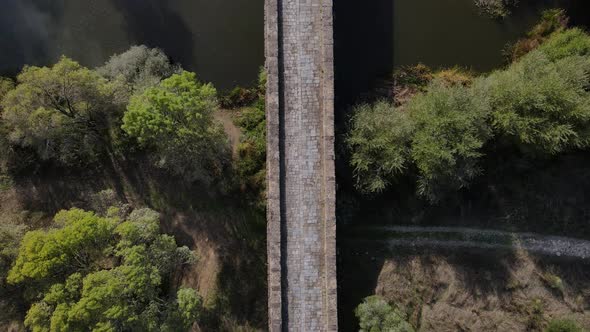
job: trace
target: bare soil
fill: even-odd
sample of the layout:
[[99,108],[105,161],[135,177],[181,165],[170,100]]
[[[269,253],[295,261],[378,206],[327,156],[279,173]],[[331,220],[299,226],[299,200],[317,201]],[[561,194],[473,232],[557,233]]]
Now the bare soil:
[[374,294],[381,295],[407,312],[411,322],[420,331],[453,332],[462,331],[541,331],[552,318],[571,318],[582,324],[584,328],[590,329],[590,263],[586,260],[541,256],[536,256],[521,250],[509,251],[493,251],[474,248],[468,252],[450,248],[398,248],[394,255],[389,249],[372,244],[351,242],[341,243],[340,280],[340,318],[343,331],[355,331],[357,325],[353,312],[354,308],[364,297]]

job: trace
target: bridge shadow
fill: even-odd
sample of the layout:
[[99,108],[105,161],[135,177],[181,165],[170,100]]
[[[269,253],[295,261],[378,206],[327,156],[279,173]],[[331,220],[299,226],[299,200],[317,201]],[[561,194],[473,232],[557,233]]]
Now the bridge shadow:
[[393,69],[393,4],[393,0],[374,0],[360,3],[356,0],[334,1],[335,59],[335,75],[336,121],[337,125],[342,123],[345,117],[348,106],[358,101],[360,96],[369,92],[378,78],[389,75]]
[[[341,147],[341,140],[346,124],[351,106],[360,101],[374,86],[380,77],[385,77],[392,73],[394,65],[393,37],[394,33],[393,14],[393,0],[374,0],[361,3],[351,0],[334,1],[335,109],[335,129],[337,134],[336,161],[337,182],[339,186],[337,196],[351,186],[346,154]],[[339,326],[342,331],[354,331],[357,325],[352,310],[356,302],[374,291],[378,276],[384,261],[383,257],[367,261],[358,266],[359,260],[351,259],[354,250],[349,244],[338,240],[338,296]],[[342,203],[338,202],[337,212],[342,210]],[[357,269],[358,273],[352,273],[351,269]]]

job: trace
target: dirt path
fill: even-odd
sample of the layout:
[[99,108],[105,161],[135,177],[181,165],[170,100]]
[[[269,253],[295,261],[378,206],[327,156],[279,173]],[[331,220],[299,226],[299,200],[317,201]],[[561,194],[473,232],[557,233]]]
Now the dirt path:
[[215,119],[222,124],[227,135],[234,154],[236,154],[238,146],[240,142],[241,134],[240,128],[235,125],[233,119],[232,115],[232,111],[230,110],[221,109],[214,114]]
[[522,249],[527,251],[546,255],[590,259],[590,241],[558,236],[548,236],[531,233],[517,233],[494,230],[459,227],[426,227],[404,226],[390,226],[386,227],[374,227],[365,229],[379,235],[390,247],[409,246],[422,246],[448,248],[510,249]]

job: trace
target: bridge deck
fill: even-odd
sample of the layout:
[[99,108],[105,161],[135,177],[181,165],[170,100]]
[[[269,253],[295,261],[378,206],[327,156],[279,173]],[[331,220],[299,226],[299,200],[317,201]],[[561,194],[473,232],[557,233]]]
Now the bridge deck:
[[332,2],[327,0],[266,0],[266,48],[268,77],[267,98],[268,144],[268,193],[269,313],[270,331],[337,331],[336,303],[335,214],[333,108],[333,53]]

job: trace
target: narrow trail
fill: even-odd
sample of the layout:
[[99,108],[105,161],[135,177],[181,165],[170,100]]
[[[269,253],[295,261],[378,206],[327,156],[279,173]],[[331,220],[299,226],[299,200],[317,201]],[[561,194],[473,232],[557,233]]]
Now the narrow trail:
[[520,249],[535,253],[552,256],[577,258],[582,259],[590,259],[590,241],[559,236],[550,236],[531,233],[521,233],[484,229],[480,229],[461,227],[428,227],[406,226],[363,227],[363,233],[368,231],[372,234],[378,234],[381,242],[387,244],[390,248],[401,247],[420,247],[453,248],[502,249]]

